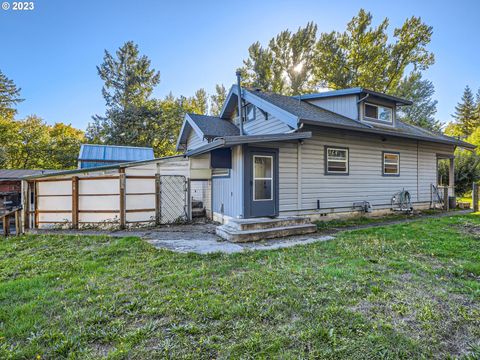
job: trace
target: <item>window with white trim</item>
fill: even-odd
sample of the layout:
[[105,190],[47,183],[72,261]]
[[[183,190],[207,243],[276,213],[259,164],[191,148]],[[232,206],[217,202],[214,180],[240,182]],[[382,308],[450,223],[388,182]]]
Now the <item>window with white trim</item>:
[[393,109],[390,107],[382,106],[368,103],[364,103],[364,116],[366,120],[370,119],[385,122],[391,123],[393,118]]
[[273,156],[267,156],[253,155],[253,201],[264,201],[273,199]]
[[395,152],[383,152],[383,175],[388,176],[394,176],[399,175],[400,169],[400,154]]
[[349,159],[349,152],[348,148],[335,147],[331,147],[325,146],[325,169],[326,174],[348,174],[349,164],[348,165]]

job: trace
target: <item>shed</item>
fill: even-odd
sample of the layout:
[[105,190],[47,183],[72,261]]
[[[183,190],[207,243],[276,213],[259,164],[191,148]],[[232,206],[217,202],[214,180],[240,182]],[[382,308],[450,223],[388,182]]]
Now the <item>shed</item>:
[[49,174],[55,172],[55,170],[39,170],[21,169],[17,170],[5,169],[0,169],[0,212],[10,207],[14,207],[20,205],[21,197],[21,181],[24,176],[31,176]]
[[154,158],[154,153],[152,148],[146,147],[120,146],[90,144],[83,144],[81,147],[78,159],[78,168],[82,169],[91,168],[122,163],[138,161],[153,160]]

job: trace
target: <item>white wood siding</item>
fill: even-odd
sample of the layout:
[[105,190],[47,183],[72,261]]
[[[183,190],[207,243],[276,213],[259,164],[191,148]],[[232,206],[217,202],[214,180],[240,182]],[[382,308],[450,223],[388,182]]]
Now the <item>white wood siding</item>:
[[243,216],[243,178],[244,174],[243,163],[243,151],[242,146],[237,146],[232,149],[232,168],[228,177],[212,177],[212,209],[214,213],[221,214],[222,206],[223,203],[223,214],[232,217],[238,217]]
[[266,134],[273,134],[284,133],[292,130],[287,124],[275,117],[269,114],[267,119],[265,119],[265,115],[256,107],[256,115],[255,120],[248,121],[244,123],[244,130],[245,134],[249,135]]
[[193,129],[191,129],[189,134],[187,138],[187,149],[190,150],[197,148],[207,143],[207,141],[206,140],[199,137]]
[[[395,193],[404,189],[409,191],[414,203],[426,203],[430,201],[430,184],[436,184],[436,154],[453,154],[453,146],[406,139],[392,138],[382,141],[380,136],[327,129],[311,129],[313,137],[305,141],[303,145],[284,143],[263,144],[264,147],[275,147],[279,149],[280,164],[279,169],[279,200],[281,213],[298,213],[315,211],[319,199],[321,212],[340,212],[351,211],[353,202],[368,200],[375,209],[390,209],[390,200]],[[325,145],[349,147],[349,175],[324,175],[324,149]],[[400,176],[382,176],[382,151],[395,151],[400,153]],[[299,168],[297,161],[298,156],[301,160]]]
[[312,100],[307,102],[312,104],[348,117],[349,118],[357,120],[359,119],[358,114],[357,95],[353,95],[349,96],[342,96],[319,99]]

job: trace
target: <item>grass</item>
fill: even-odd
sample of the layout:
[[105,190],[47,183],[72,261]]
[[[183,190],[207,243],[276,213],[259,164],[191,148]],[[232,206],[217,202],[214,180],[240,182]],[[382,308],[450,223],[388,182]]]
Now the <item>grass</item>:
[[398,359],[462,357],[472,359],[480,358],[480,215],[459,215],[449,217],[340,233],[333,241],[279,250],[228,255],[215,254],[206,256],[157,250],[138,238],[115,238],[80,236],[27,236],[0,241],[0,358],[24,359],[100,358],[123,359],[185,358],[257,358]]
[[400,212],[386,215],[382,216],[378,216],[372,217],[362,216],[347,218],[331,220],[326,220],[322,221],[320,220],[315,222],[319,231],[325,230],[336,229],[340,229],[350,227],[359,227],[367,225],[385,223],[389,222],[393,222],[410,219],[420,219],[421,216],[428,215],[437,214],[440,212],[437,210],[423,210],[419,213],[413,214],[408,214]]

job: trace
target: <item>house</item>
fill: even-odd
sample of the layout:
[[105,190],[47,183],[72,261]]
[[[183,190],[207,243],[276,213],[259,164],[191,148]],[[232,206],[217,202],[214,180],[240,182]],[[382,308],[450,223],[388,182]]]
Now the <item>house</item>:
[[153,160],[154,158],[154,153],[152,148],[144,147],[120,146],[90,144],[82,144],[80,150],[78,160],[78,168],[83,169],[109,165],[130,162],[136,161]]
[[450,162],[449,193],[454,196],[454,151],[456,147],[474,149],[472,145],[451,137],[433,133],[400,121],[397,117],[397,108],[411,105],[411,101],[361,88],[355,88],[292,97],[233,86],[218,117],[186,113],[177,141],[177,150],[184,154],[171,157],[114,163],[110,157],[92,156],[87,159],[112,161],[109,165],[26,177],[24,181],[24,221],[25,226],[33,228],[103,226],[114,227],[147,226],[191,220],[197,212],[223,224],[216,229],[218,234],[232,241],[248,241],[315,231],[316,227],[309,222],[314,219],[326,219],[362,213],[368,210],[375,214],[391,212],[393,195],[403,190],[409,191],[414,209],[429,208],[436,193],[438,161],[444,159]]
[[326,218],[362,212],[366,208],[358,204],[368,204],[373,213],[390,212],[392,196],[405,188],[410,194],[414,209],[428,208],[432,200],[432,185],[437,185],[437,162],[441,159],[450,159],[450,193],[453,197],[454,151],[456,147],[474,149],[472,145],[451,137],[434,133],[405,123],[397,118],[397,111],[400,107],[412,105],[411,101],[361,88],[354,88],[295,96],[287,96],[255,89],[241,89],[233,85],[218,117],[193,114],[186,114],[176,147],[186,155],[196,176],[211,180],[211,206],[214,220],[226,223],[240,219],[265,217],[306,216],[312,219]]

